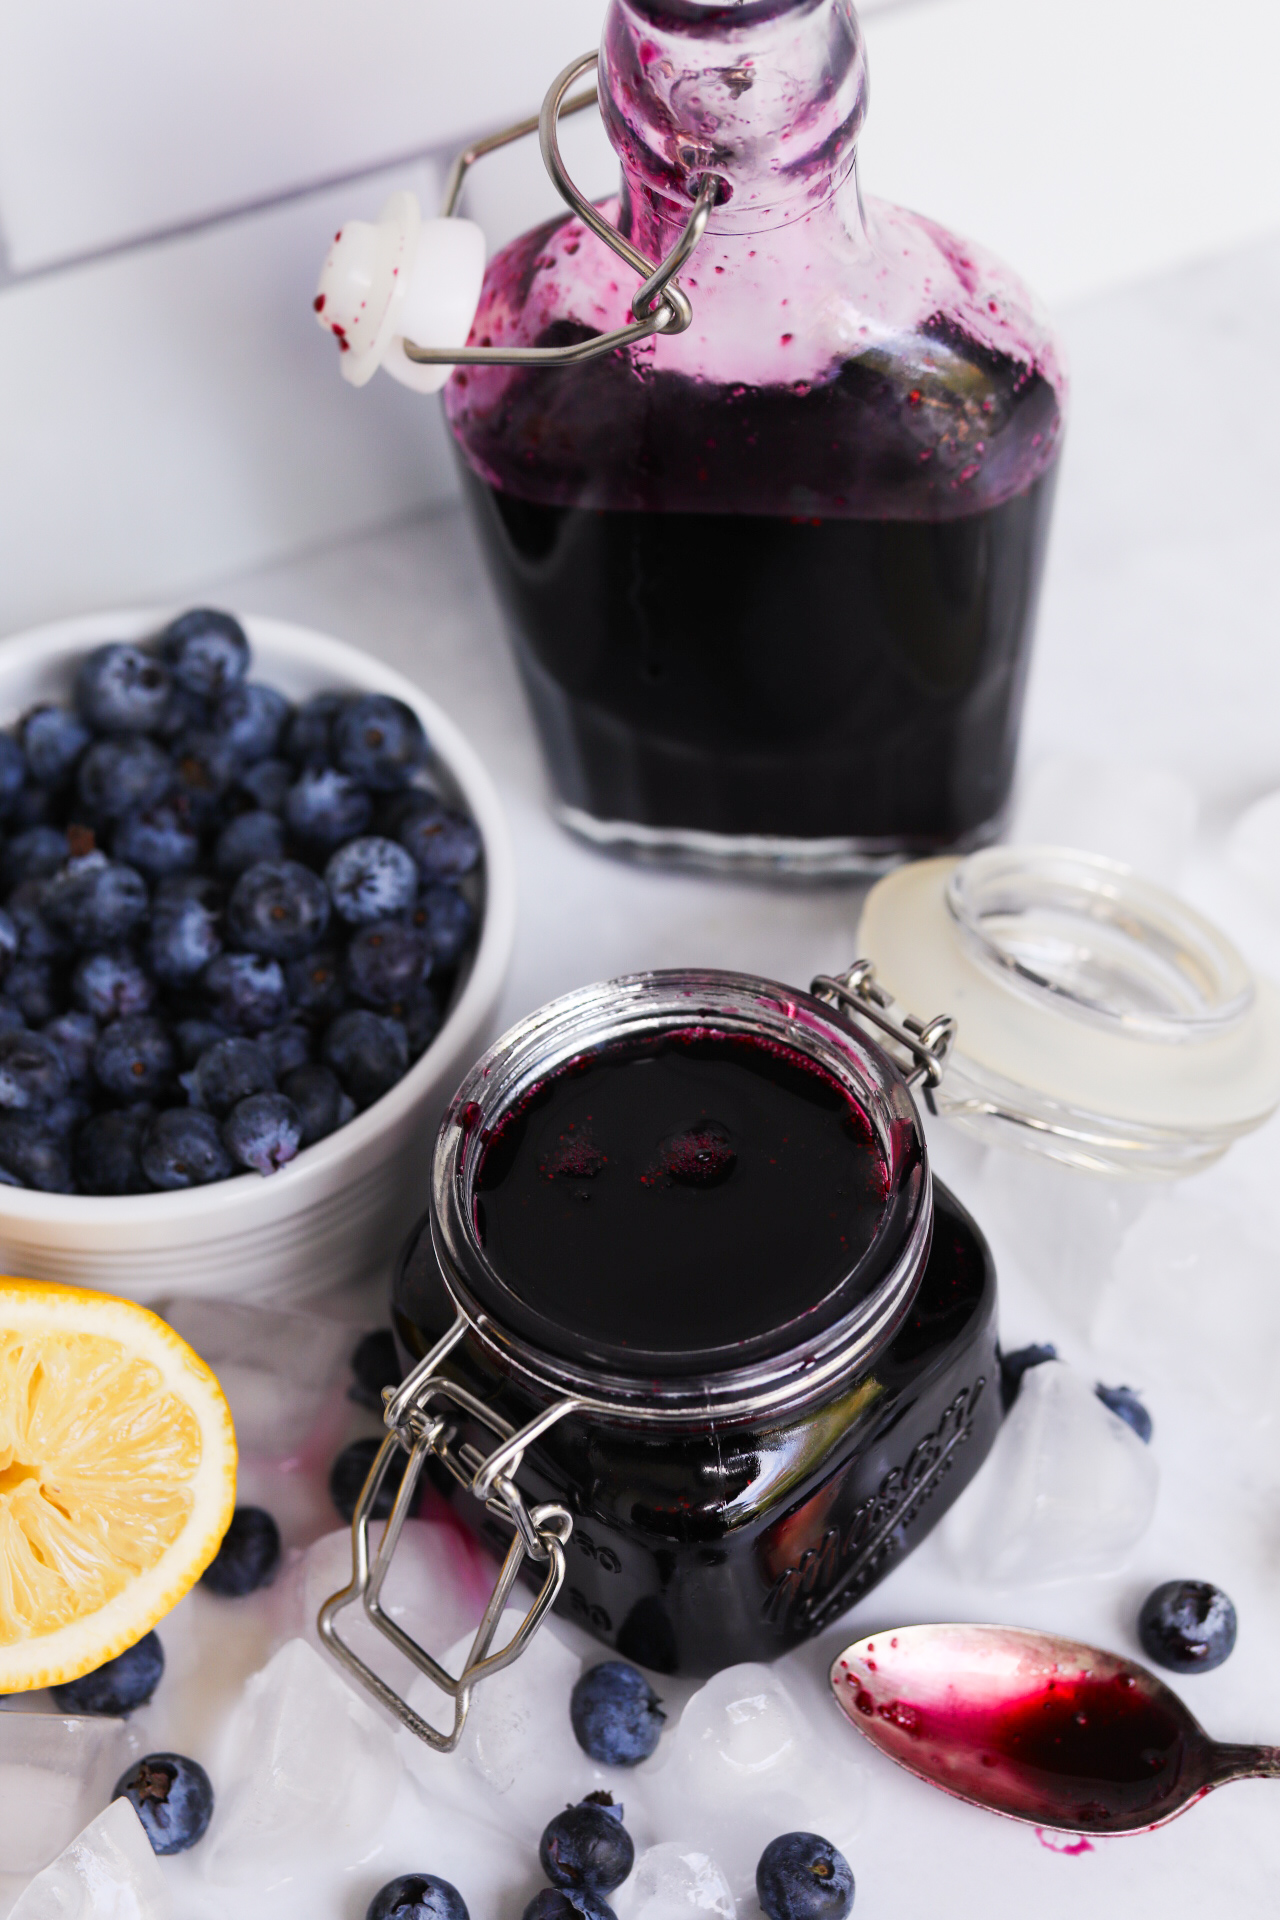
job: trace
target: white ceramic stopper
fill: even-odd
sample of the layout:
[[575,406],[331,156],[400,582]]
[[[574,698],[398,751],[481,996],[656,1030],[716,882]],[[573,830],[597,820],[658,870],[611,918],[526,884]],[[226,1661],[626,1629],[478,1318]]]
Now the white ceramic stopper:
[[454,217],[422,220],[415,195],[400,190],[389,197],[376,223],[349,220],[336,235],[321,273],[314,305],[317,322],[340,343],[342,375],[353,385],[363,386],[381,365],[397,380],[419,392],[439,391],[453,369],[449,364],[417,364],[404,351],[406,339],[421,347],[457,347],[466,341],[478,303],[484,271],[485,239],[476,223]]

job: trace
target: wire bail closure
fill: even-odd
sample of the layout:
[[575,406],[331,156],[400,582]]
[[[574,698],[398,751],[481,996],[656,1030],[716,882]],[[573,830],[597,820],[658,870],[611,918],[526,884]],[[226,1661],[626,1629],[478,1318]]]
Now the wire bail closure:
[[811,984],[811,994],[864,1025],[906,1053],[912,1065],[902,1067],[908,1088],[921,1087],[928,1110],[936,1112],[932,1092],[939,1085],[956,1036],[956,1021],[943,1013],[923,1023],[910,1014],[896,1020],[888,1010],[894,1006],[892,995],[877,981],[872,961],[861,957],[839,976],[816,975]]

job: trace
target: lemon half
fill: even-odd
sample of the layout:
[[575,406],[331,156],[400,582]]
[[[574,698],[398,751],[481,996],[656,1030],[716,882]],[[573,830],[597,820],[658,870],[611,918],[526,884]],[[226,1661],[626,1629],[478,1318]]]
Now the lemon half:
[[216,1379],[204,1362],[158,1316],[126,1300],[54,1284],[0,1278],[0,1694],[62,1683],[93,1670],[134,1643],[188,1591],[216,1553],[235,1506],[236,1447],[230,1411]]

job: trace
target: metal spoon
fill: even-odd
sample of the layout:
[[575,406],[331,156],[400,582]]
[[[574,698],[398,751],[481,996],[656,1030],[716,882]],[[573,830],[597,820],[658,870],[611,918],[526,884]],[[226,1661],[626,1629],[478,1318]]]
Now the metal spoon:
[[885,1754],[922,1779],[976,1805],[1057,1830],[1107,1834],[1133,1833],[1161,1824],[1217,1786],[1247,1777],[1280,1777],[1280,1748],[1213,1742],[1170,1688],[1143,1667],[1113,1654],[1045,1633],[1001,1626],[940,1624],[891,1629],[852,1644],[832,1663],[831,1683],[838,1703],[852,1723]]

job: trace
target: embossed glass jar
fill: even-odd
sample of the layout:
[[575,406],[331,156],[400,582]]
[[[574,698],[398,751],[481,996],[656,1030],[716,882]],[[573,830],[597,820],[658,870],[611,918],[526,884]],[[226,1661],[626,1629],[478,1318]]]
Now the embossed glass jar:
[[[456,1328],[438,1374],[505,1425],[488,1425],[453,1403],[447,1443],[455,1460],[480,1460],[500,1435],[562,1410],[524,1449],[512,1475],[527,1503],[557,1502],[573,1516],[558,1606],[622,1654],[658,1671],[703,1675],[739,1661],[772,1659],[848,1608],[922,1539],[982,1463],[1000,1424],[993,1264],[978,1227],[929,1171],[925,1140],[905,1071],[833,1003],[771,981],[714,971],[642,974],[586,988],[545,1007],[507,1033],[468,1075],[441,1127],[433,1163],[431,1206],[405,1253],[393,1292],[393,1322],[406,1358],[416,1363]],[[824,1078],[867,1125],[867,1151],[884,1169],[875,1229],[851,1267],[816,1297],[807,1275],[779,1266],[775,1311],[748,1328],[735,1311],[732,1276],[707,1263],[708,1299],[723,1302],[726,1339],[682,1346],[657,1304],[624,1330],[601,1333],[557,1298],[555,1245],[545,1245],[545,1282],[531,1296],[487,1250],[481,1168],[502,1126],[552,1082],[608,1056],[689,1040],[703,1042],[760,1046]],[[503,1554],[511,1531],[454,1476],[437,1479],[473,1530]]]

